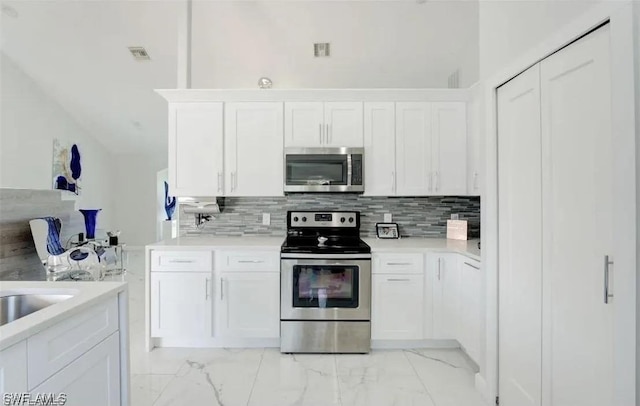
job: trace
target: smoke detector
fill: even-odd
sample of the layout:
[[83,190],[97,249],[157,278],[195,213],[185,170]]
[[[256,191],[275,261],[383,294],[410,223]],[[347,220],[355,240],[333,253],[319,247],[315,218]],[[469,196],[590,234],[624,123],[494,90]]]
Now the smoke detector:
[[329,57],[330,55],[330,43],[314,43],[314,56],[317,57]]
[[145,49],[144,47],[128,47],[129,50],[133,56],[135,60],[150,60],[150,57],[148,53]]

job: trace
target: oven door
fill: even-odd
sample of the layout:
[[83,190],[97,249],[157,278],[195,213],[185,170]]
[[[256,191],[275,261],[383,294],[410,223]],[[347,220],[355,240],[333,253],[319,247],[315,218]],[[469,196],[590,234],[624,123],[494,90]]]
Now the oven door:
[[360,260],[344,259],[281,259],[281,320],[370,320],[371,298],[371,261],[367,259]]

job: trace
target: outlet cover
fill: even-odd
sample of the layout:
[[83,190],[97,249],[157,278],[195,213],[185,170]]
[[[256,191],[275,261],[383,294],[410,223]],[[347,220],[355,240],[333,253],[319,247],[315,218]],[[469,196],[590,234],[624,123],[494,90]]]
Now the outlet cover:
[[384,220],[382,220],[386,223],[391,223],[392,221],[392,214],[390,213],[385,213],[384,216]]
[[262,224],[265,225],[270,225],[270,213],[263,213],[262,218]]

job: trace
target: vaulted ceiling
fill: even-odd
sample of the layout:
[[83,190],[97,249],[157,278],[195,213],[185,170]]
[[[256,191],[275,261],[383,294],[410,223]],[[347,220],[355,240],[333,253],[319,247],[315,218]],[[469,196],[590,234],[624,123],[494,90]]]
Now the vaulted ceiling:
[[[296,1],[196,1],[193,5],[192,35],[193,87],[254,88],[259,77],[265,75],[272,78],[276,87],[446,87],[448,75],[457,69],[461,69],[461,86],[469,85],[478,78],[478,13],[476,1]],[[177,87],[178,20],[185,1],[133,1],[99,0],[94,1],[38,0],[32,1],[3,1],[0,16],[1,50],[58,102],[83,126],[116,153],[151,152],[166,154],[166,103],[152,89]],[[331,42],[332,57],[323,59],[313,59],[313,42]],[[148,61],[136,61],[127,50],[128,46],[144,46],[152,58]],[[6,6],[15,11],[17,16],[7,11]]]

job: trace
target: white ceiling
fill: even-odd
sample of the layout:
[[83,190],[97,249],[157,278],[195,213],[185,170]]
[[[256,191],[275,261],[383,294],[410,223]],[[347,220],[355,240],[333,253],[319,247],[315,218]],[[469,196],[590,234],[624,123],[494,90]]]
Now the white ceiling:
[[[478,1],[430,1],[421,5],[415,1],[196,1],[193,8],[193,87],[243,88],[255,87],[259,76],[270,75],[276,87],[445,87],[448,74],[462,66],[462,86],[471,84],[478,76]],[[177,43],[178,17],[185,1],[131,1],[105,0],[87,1],[44,0],[40,1],[2,1],[19,12],[17,19],[0,12],[1,49],[79,122],[114,152],[131,153],[148,151],[166,155],[166,103],[152,89],[176,87]],[[310,57],[313,42],[332,42],[332,57],[321,60]],[[135,61],[128,51],[127,46],[144,46],[152,58],[147,62]]]

